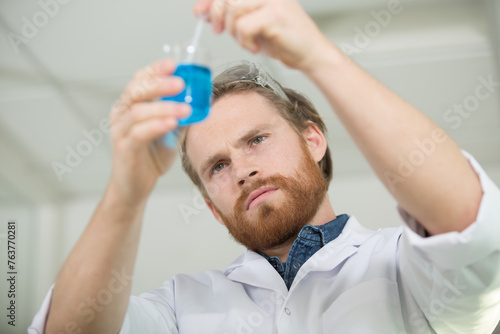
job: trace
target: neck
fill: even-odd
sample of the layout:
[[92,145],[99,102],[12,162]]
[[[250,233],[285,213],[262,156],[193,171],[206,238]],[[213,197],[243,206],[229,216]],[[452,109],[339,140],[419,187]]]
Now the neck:
[[[326,195],[318,210],[311,220],[307,222],[304,226],[309,224],[318,226],[323,225],[337,218],[328,198],[328,195]],[[286,262],[290,249],[294,242],[297,236],[291,238],[283,243],[273,248],[262,251],[266,255],[271,257],[276,255],[282,262]]]

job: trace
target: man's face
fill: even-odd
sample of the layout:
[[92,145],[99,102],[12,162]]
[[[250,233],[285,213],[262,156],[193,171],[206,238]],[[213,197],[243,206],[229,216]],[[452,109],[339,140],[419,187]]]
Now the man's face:
[[250,249],[262,251],[276,247],[295,237],[302,227],[312,219],[324,199],[326,192],[321,172],[307,145],[266,99],[256,93],[244,93],[225,96],[217,101],[212,108],[212,113],[206,122],[191,126],[187,137],[186,150],[192,164],[202,181],[210,198],[208,204],[217,219],[226,226],[235,239]]

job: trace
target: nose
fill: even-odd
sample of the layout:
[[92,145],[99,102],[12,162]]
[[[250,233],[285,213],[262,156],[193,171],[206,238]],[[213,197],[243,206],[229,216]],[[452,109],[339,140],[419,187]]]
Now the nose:
[[261,173],[260,167],[254,162],[246,158],[240,157],[235,164],[234,160],[232,161],[235,180],[239,186],[242,186],[251,179],[258,177]]

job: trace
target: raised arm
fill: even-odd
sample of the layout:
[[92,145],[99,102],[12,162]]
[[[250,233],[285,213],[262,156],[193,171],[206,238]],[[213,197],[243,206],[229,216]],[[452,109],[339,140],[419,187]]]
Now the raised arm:
[[385,87],[346,57],[335,46],[325,44],[325,49],[314,62],[316,66],[311,66],[306,73],[324,93],[341,121],[357,144],[375,172],[396,199],[400,206],[421,223],[431,235],[454,231],[462,231],[475,221],[482,195],[479,179],[455,142],[436,124],[424,114]]
[[162,102],[146,102],[160,96],[177,93],[183,88],[183,82],[179,79],[168,76],[173,72],[175,64],[169,61],[162,61],[138,72],[133,81],[128,85],[121,98],[111,112],[113,150],[113,171],[108,187],[102,200],[84,232],[66,260],[56,279],[45,333],[116,333],[120,330],[128,305],[132,282],[132,276],[138,247],[143,215],[147,199],[159,176],[169,168],[176,156],[176,152],[156,146],[155,155],[152,149],[152,140],[177,127],[177,119],[186,116],[189,112],[189,106]]
[[201,0],[195,6],[195,14],[210,12],[210,19],[216,32],[228,30],[242,46],[253,52],[260,52],[280,60],[290,67],[300,70],[308,76],[325,95],[335,112],[378,176],[393,195],[402,208],[419,221],[431,235],[454,231],[462,231],[475,221],[482,193],[478,178],[459,148],[439,127],[425,115],[384,86],[355,64],[324,36],[295,0],[257,0],[253,1]]

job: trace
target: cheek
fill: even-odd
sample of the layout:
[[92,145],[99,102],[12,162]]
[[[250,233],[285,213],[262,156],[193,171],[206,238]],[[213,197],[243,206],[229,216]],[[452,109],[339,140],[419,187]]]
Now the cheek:
[[230,177],[229,172],[225,171],[217,175],[217,177],[213,177],[208,184],[205,184],[206,189],[211,199],[221,198],[231,192],[230,187],[231,189]]
[[287,170],[293,171],[297,169],[301,156],[302,152],[301,148],[286,142],[283,142],[266,152],[266,159],[260,160],[269,168],[275,172],[282,174],[287,174]]
[[213,204],[220,210],[224,213],[230,212],[234,206],[235,196],[231,193],[229,184],[220,182],[213,182],[212,184],[206,187],[209,196]]

